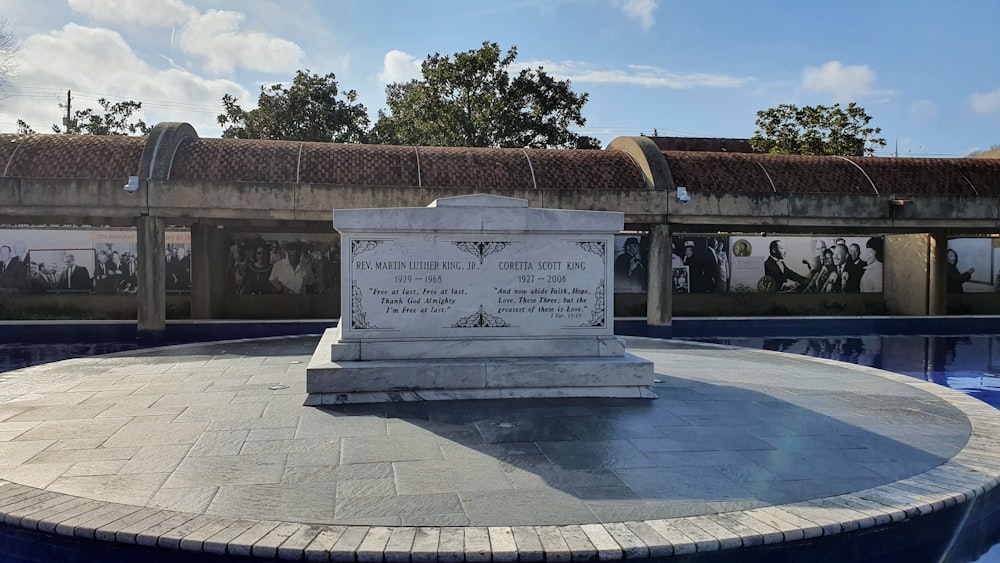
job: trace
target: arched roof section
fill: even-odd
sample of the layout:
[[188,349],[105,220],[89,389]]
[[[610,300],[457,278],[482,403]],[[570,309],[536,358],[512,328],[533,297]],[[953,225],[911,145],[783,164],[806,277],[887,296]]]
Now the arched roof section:
[[646,184],[641,171],[635,161],[625,151],[611,150],[561,150],[525,149],[524,151],[530,159],[538,189],[555,188],[636,189],[647,189]]
[[920,195],[976,195],[976,188],[963,175],[958,159],[900,158],[854,157],[849,159],[859,165],[868,175],[882,194]]
[[874,194],[879,192],[862,170],[846,159],[836,157],[759,154],[751,157],[766,170],[774,184],[776,193],[825,193],[848,194]]
[[422,186],[447,187],[531,189],[533,185],[530,168],[523,152],[519,149],[495,149],[448,147],[417,147],[419,154]]
[[185,139],[178,147],[170,167],[169,180],[181,180],[222,182],[226,181],[241,182],[257,181],[264,182],[295,182],[300,143],[281,141],[236,139]]
[[709,194],[774,192],[768,176],[755,160],[746,155],[708,152],[663,151],[675,185],[686,187],[689,192],[705,193]]
[[964,177],[968,179],[975,188],[978,195],[985,196],[1000,196],[1000,159],[988,159],[971,158],[967,159],[962,159],[957,162],[959,169]]
[[141,137],[54,134],[35,134],[31,135],[0,135],[0,177],[45,178],[110,178],[122,179],[136,174],[146,138]]
[[626,153],[618,151],[469,148],[465,147],[428,147],[227,139],[186,139],[179,145],[170,168],[169,180],[230,182],[305,183],[366,186],[435,187],[516,189],[573,188],[646,189],[636,164]]
[[353,185],[384,186],[419,186],[417,153],[413,147],[310,142],[303,144],[300,177],[299,181],[307,183],[323,183]]

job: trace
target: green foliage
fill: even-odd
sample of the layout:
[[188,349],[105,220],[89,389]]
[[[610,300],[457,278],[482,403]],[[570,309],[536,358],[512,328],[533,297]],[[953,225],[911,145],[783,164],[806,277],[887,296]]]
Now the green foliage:
[[852,102],[844,109],[838,103],[831,106],[806,106],[799,108],[794,105],[786,104],[757,112],[757,130],[750,140],[751,147],[755,150],[777,154],[860,156],[874,154],[875,148],[886,146],[885,139],[877,136],[882,129],[868,126],[872,118],[857,103]]
[[[151,128],[142,120],[133,117],[133,113],[141,110],[142,103],[131,100],[113,103],[104,98],[99,98],[98,103],[102,112],[98,113],[92,108],[75,111],[70,123],[65,125],[65,131],[56,125],[52,126],[53,132],[58,133],[102,135],[146,135]],[[31,134],[36,133],[25,121],[18,119],[18,132],[22,134]]]
[[351,90],[341,93],[335,75],[331,73],[324,76],[310,74],[308,70],[298,70],[289,89],[282,84],[276,84],[266,88],[262,85],[257,108],[248,111],[239,106],[237,99],[228,93],[222,97],[225,113],[219,115],[217,120],[224,129],[223,138],[234,138],[330,142],[365,142],[370,121],[364,106],[357,102],[357,91]]
[[582,126],[586,123],[580,112],[589,95],[573,93],[570,82],[555,80],[541,69],[523,69],[512,77],[509,71],[517,56],[516,47],[511,47],[504,55],[496,43],[484,42],[480,49],[457,53],[453,56],[429,55],[422,64],[422,80],[389,84],[386,89],[388,111],[381,110],[372,135],[378,143],[407,145],[446,146],[560,148],[600,148],[598,139],[579,135],[568,130],[571,125]]

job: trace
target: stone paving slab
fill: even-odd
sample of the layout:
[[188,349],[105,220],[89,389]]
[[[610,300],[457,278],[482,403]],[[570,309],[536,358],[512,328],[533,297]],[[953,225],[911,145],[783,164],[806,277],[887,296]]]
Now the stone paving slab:
[[826,360],[687,342],[629,338],[628,350],[656,364],[658,400],[564,398],[305,406],[305,369],[318,337],[296,337],[168,347],[70,360],[5,373],[0,380],[0,517],[4,524],[86,539],[261,558],[372,561],[570,561],[659,557],[787,543],[889,525],[973,501],[1000,484],[1000,418],[992,407],[952,390],[888,372]]

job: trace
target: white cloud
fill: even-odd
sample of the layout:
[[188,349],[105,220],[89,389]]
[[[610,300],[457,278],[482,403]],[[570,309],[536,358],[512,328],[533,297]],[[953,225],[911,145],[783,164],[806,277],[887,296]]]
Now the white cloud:
[[28,36],[18,54],[19,74],[17,82],[0,109],[0,122],[4,131],[14,131],[16,119],[23,119],[39,132],[50,132],[50,124],[59,124],[64,112],[58,105],[65,102],[66,90],[73,91],[73,109],[98,108],[96,98],[105,97],[112,101],[135,100],[143,103],[141,118],[151,125],[163,121],[185,121],[191,123],[202,136],[218,136],[220,131],[215,119],[222,111],[221,97],[227,92],[239,98],[245,107],[256,105],[246,89],[231,80],[206,78],[178,68],[157,69],[140,59],[116,31],[69,24],[60,30]]
[[833,95],[837,100],[853,100],[872,93],[876,78],[875,72],[866,65],[845,66],[840,61],[830,61],[819,67],[807,67],[802,74],[802,86],[806,90]]
[[644,30],[648,30],[652,28],[655,22],[653,14],[657,7],[657,0],[616,0],[616,4],[622,12],[631,18],[638,20]]
[[915,102],[910,105],[908,112],[913,117],[926,120],[936,118],[938,114],[938,109],[936,105],[932,100],[923,99]]
[[383,69],[376,75],[379,81],[387,84],[397,82],[407,82],[412,79],[416,79],[422,77],[421,68],[422,60],[403,52],[395,49],[386,53],[384,58]]
[[197,9],[179,0],[159,0],[152,2],[145,0],[69,0],[69,6],[73,11],[85,14],[98,22],[109,23],[134,23],[150,26],[160,26],[167,27],[184,23],[197,14]]
[[263,33],[240,31],[240,26],[246,19],[245,14],[232,11],[211,10],[191,18],[178,34],[178,45],[185,53],[205,59],[205,66],[211,73],[232,74],[236,67],[267,72],[280,72],[298,68],[304,51],[293,42]]
[[244,12],[211,9],[202,13],[196,8],[179,0],[161,0],[154,2],[143,0],[68,0],[72,9],[102,23],[133,24],[175,28],[171,41],[183,52],[203,62],[207,70],[213,73],[231,75],[239,68],[269,72],[286,71],[290,68],[298,68],[304,52],[296,43],[266,33],[240,30],[247,18]]
[[743,86],[751,81],[751,78],[703,73],[674,73],[657,67],[640,65],[630,65],[622,69],[591,69],[588,64],[572,61],[558,63],[546,61],[524,62],[523,67],[543,67],[545,72],[559,79],[568,79],[575,83],[608,84],[618,84],[675,89],[682,89],[702,87],[711,88],[735,88]]
[[987,114],[1000,113],[1000,88],[991,92],[982,94],[977,92],[970,96],[969,103],[974,111],[981,114]]

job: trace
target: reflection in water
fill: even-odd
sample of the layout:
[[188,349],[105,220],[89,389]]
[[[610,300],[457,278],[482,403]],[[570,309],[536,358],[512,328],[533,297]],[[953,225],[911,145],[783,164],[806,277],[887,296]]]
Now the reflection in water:
[[977,398],[1000,409],[1000,335],[971,335],[966,336],[871,336],[859,337],[737,338],[697,339],[702,341],[790,353],[847,362],[892,371],[952,388]]

